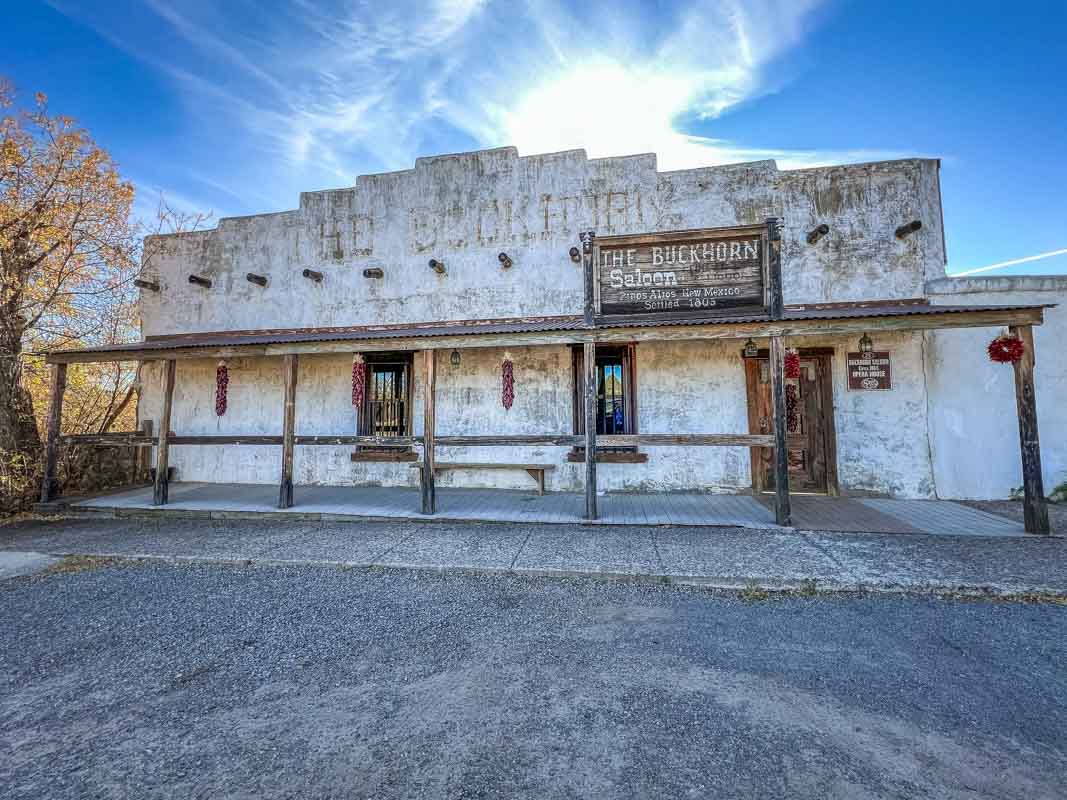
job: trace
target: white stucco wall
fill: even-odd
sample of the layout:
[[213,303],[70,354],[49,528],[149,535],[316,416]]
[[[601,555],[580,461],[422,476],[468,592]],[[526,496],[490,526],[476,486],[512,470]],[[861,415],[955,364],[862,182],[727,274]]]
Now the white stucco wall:
[[[1013,370],[1010,365],[994,365],[987,357],[986,346],[1003,329],[973,329],[929,332],[927,370],[930,387],[930,425],[937,495],[944,498],[1001,499],[1022,486],[1021,465]],[[1034,328],[1035,352],[1035,383],[1045,492],[1067,480],[1067,360],[1063,350],[1067,337],[1067,276],[944,279],[930,284],[931,302],[943,304],[1060,304],[1045,312],[1045,324]]]
[[[917,159],[782,172],[770,161],[659,173],[654,155],[589,160],[582,150],[520,158],[514,148],[419,159],[412,170],[358,177],[353,188],[305,193],[294,211],[220,220],[216,230],[154,238],[147,243],[146,276],[159,282],[160,292],[142,292],[143,334],[150,336],[216,331],[339,326],[581,313],[583,293],[581,271],[567,255],[583,229],[606,235],[754,224],[773,216],[784,218],[782,253],[785,301],[792,304],[923,297],[927,282],[943,277],[944,253],[937,160]],[[887,393],[850,393],[845,390],[845,354],[855,341],[805,339],[799,346],[833,346],[839,481],[843,490],[925,498],[933,495],[921,335],[897,334],[876,345],[893,351],[894,389]],[[516,404],[506,413],[499,403],[501,349],[464,349],[460,369],[440,365],[438,434],[571,433],[572,375],[567,347],[514,349]],[[746,390],[738,342],[642,343],[638,348],[639,426],[643,433],[734,433],[747,431]],[[214,414],[214,361],[179,361],[172,428],[179,434],[281,434],[280,359],[231,359],[229,412],[220,420]],[[603,464],[598,476],[602,489],[739,491],[750,487],[749,453],[743,448],[647,448],[647,464]],[[350,403],[350,355],[301,356],[297,410],[297,434],[354,433],[355,415]],[[280,446],[176,447],[171,458],[181,480],[278,482]],[[296,483],[415,485],[409,464],[351,463],[351,447],[297,447],[294,466]],[[581,489],[583,466],[565,461],[566,447],[440,449],[439,460],[544,462],[558,465],[547,480],[550,489]],[[442,473],[440,484],[529,488],[531,480],[520,472]],[[145,365],[140,418],[159,417],[158,367]],[[414,429],[421,433],[422,363],[416,358]],[[831,231],[814,246],[805,242],[808,231],[825,222]],[[894,229],[917,218],[922,230],[900,241]],[[213,280],[210,290],[187,283],[191,273]],[[440,277],[426,264],[431,257],[445,262],[448,273]],[[321,284],[301,276],[306,267],[326,274]],[[266,288],[247,282],[247,272],[268,276]],[[367,279],[361,273],[370,266],[384,270],[384,279]],[[515,266],[504,270],[496,255],[507,251]]]
[[[916,497],[932,496],[920,334],[896,334],[878,339],[877,347],[892,351],[894,389],[889,392],[847,392],[844,355],[856,342],[837,338],[804,339],[804,346],[833,348],[834,417],[837,434],[839,481],[844,492]],[[458,369],[442,354],[438,378],[437,435],[571,434],[573,383],[570,350],[563,345],[525,348],[464,350]],[[644,433],[747,433],[747,395],[739,341],[644,342],[637,347],[639,429]],[[280,359],[230,359],[228,411],[221,419],[214,413],[215,361],[185,360],[178,361],[172,430],[179,435],[281,435],[282,385]],[[603,490],[738,492],[751,488],[748,449],[720,447],[646,447],[647,463],[599,465],[598,486]],[[295,427],[299,436],[354,433],[357,418],[350,402],[350,357],[342,354],[300,357]],[[278,483],[280,473],[280,446],[174,446],[170,457],[181,481]],[[298,485],[417,485],[417,476],[408,464],[351,462],[352,446],[297,446],[293,472]],[[567,447],[438,447],[437,460],[469,462],[498,461],[555,464],[546,482],[550,490],[582,490],[584,466],[566,461]],[[439,485],[530,489],[533,481],[521,471],[464,471],[441,473]],[[146,364],[141,417],[159,419],[159,368]],[[514,362],[515,402],[509,411],[500,404],[500,364],[507,355]],[[422,433],[423,364],[415,358],[414,429],[417,436]]]
[[[142,293],[143,333],[148,336],[206,331],[349,325],[581,313],[582,272],[567,255],[583,229],[606,235],[763,223],[768,216],[783,217],[784,296],[787,303],[921,297],[925,281],[943,276],[944,257],[937,160],[917,159],[782,172],[770,161],[659,173],[654,155],[588,160],[582,150],[520,158],[514,147],[418,160],[412,170],[358,177],[353,188],[302,194],[296,211],[220,220],[216,230],[152,238],[147,244],[146,272],[162,289]],[[902,240],[894,238],[895,227],[915,219],[922,220],[923,230]],[[831,232],[814,246],[806,244],[806,233],[823,222]],[[193,272],[214,282],[209,290],[187,283]],[[266,289],[246,281],[248,271],[269,277]],[[445,262],[448,274],[438,275],[427,266],[431,257]],[[306,267],[326,274],[322,284],[301,277]],[[370,267],[383,269],[384,279],[366,279],[361,272]],[[496,256],[505,250],[515,265],[504,270]]]

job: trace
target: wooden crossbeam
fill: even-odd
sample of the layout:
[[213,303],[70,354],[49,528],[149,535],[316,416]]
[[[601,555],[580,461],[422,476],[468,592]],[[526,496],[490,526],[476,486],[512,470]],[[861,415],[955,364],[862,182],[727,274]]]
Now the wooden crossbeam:
[[[598,435],[596,440],[599,447],[664,446],[708,446],[773,447],[776,439],[770,434],[647,434]],[[435,446],[446,447],[513,446],[553,446],[570,447],[586,445],[586,436],[571,434],[526,435],[451,435],[434,437]],[[402,447],[423,444],[422,436],[388,437],[345,435],[295,435],[293,443],[298,446],[356,445]],[[58,437],[59,444],[66,446],[136,446],[157,444],[157,437],[136,431],[100,434],[66,435]],[[247,445],[252,446],[283,445],[284,437],[276,435],[226,435],[192,436],[173,435],[168,438],[170,446],[221,445]],[[790,437],[798,446],[807,440],[802,437]]]

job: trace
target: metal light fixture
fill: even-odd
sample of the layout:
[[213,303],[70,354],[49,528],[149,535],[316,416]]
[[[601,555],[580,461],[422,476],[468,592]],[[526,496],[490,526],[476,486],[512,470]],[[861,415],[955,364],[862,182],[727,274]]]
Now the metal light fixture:
[[758,355],[758,346],[750,337],[745,344],[743,350],[743,358],[756,358]]
[[571,260],[575,263],[581,263],[581,253],[579,248],[572,246],[569,250],[569,256]]
[[458,350],[454,349],[451,354],[450,359],[451,366],[454,368],[459,368],[461,361],[461,356]]
[[509,268],[513,266],[513,260],[504,252],[500,252],[498,255],[498,259],[501,264],[505,269]]
[[872,353],[874,344],[870,336],[865,332],[859,341],[859,349],[862,356],[867,357]]

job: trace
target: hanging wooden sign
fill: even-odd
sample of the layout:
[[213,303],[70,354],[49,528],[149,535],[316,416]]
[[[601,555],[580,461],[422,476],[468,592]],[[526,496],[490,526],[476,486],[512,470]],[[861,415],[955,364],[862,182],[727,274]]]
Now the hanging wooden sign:
[[596,238],[593,264],[596,315],[600,318],[639,316],[721,316],[747,312],[762,313],[767,310],[767,228],[763,225]]
[[847,360],[848,389],[859,391],[891,390],[891,360],[889,351],[882,352],[854,353],[847,353]]

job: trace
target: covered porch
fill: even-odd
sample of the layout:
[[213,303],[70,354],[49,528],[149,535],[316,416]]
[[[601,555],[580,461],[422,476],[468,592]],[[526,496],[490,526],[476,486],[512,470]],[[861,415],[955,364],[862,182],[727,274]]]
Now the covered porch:
[[[269,511],[363,517],[477,519],[503,521],[721,525],[754,527],[783,526],[822,530],[863,530],[905,533],[1015,529],[1014,524],[955,503],[871,498],[823,498],[791,493],[787,450],[794,445],[786,424],[784,357],[786,346],[801,346],[815,337],[872,335],[952,328],[1008,326],[1027,346],[1015,369],[1027,532],[1048,533],[1034,401],[1032,325],[1042,324],[1042,306],[932,306],[919,301],[788,306],[775,314],[593,325],[579,315],[572,316],[303,330],[226,332],[155,337],[141,343],[47,354],[54,370],[42,503],[56,500],[56,449],[65,444],[154,448],[154,487],[81,503],[78,507],[146,510],[151,507],[220,514]],[[704,340],[741,343],[754,337],[769,344],[772,430],[732,432],[668,431],[601,435],[596,426],[596,346]],[[439,419],[435,397],[441,355],[457,349],[570,345],[585,353],[583,428],[580,433],[437,435],[449,422]],[[403,436],[361,435],[303,435],[297,430],[298,362],[330,353],[412,352],[423,365],[421,436],[408,429]],[[172,425],[177,365],[181,361],[247,357],[276,359],[285,390],[276,418],[281,435],[184,435]],[[603,448],[731,447],[773,453],[774,493],[726,496],[703,493],[603,493],[596,478]],[[83,361],[157,361],[160,365],[162,409],[153,433],[146,431],[80,436],[61,436],[62,401],[67,365]],[[509,450],[531,446],[579,449],[597,454],[597,459],[583,459],[584,493],[556,492],[541,497],[529,492],[437,488],[437,448],[489,448],[507,459]],[[421,488],[294,485],[293,455],[297,446],[403,447],[412,450]],[[174,483],[170,468],[170,448],[226,445],[234,455],[248,447],[281,447],[281,468],[277,484]]]
[[[173,483],[165,509],[154,504],[151,485],[63,504],[71,511],[135,516],[159,514],[193,518],[278,518],[337,520],[377,519],[569,524],[585,521],[585,495],[571,492],[537,493],[496,489],[437,488],[434,516],[420,512],[420,490],[411,488],[303,486],[293,506],[279,510],[275,486],[259,484]],[[792,527],[803,530],[912,534],[999,536],[1023,536],[1026,532],[1020,523],[955,502],[793,495],[792,500]],[[675,493],[609,493],[598,496],[598,525],[717,526],[777,530],[772,497],[679,492]]]

